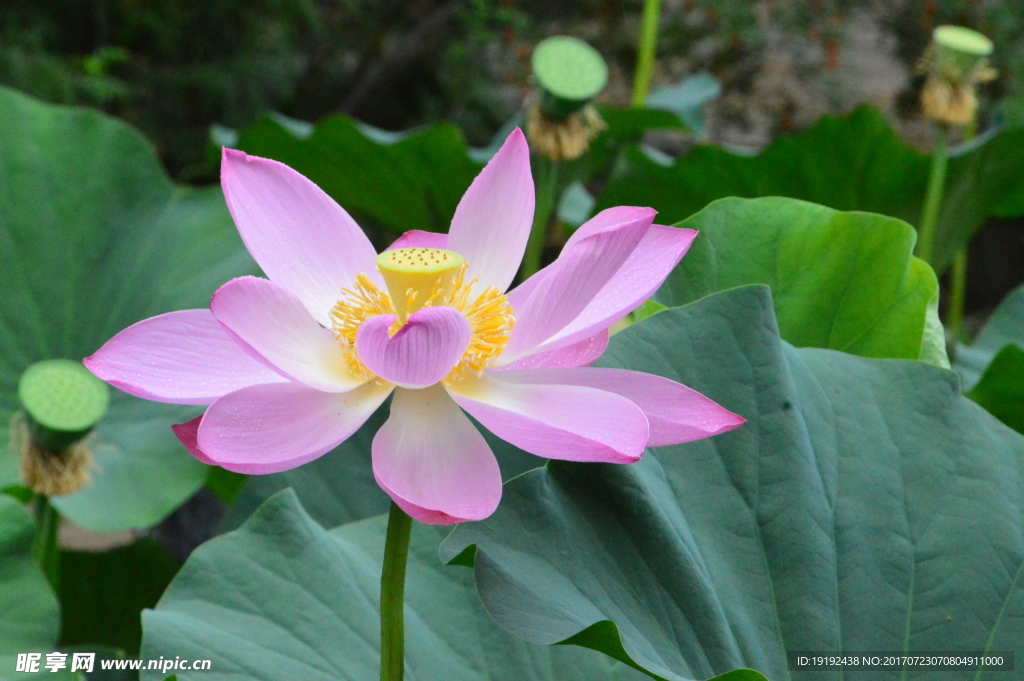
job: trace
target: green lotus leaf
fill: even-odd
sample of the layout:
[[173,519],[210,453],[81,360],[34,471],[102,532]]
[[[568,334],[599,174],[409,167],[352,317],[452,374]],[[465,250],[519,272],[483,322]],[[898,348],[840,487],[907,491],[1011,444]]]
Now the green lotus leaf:
[[[386,516],[347,524],[328,533],[305,513],[293,491],[284,491],[271,498],[238,530],[209,541],[193,553],[155,609],[143,612],[143,658],[211,659],[210,671],[176,671],[179,681],[245,679],[275,681],[284,679],[361,681],[377,677],[379,660],[378,595]],[[642,674],[592,651],[574,647],[538,647],[519,641],[497,628],[480,605],[467,570],[442,565],[437,555],[437,547],[447,529],[415,524],[406,587],[406,680],[497,681],[584,679],[599,681],[645,679]],[[161,673],[142,671],[143,681],[163,679]]]
[[[650,206],[658,210],[663,225],[691,216],[713,201],[730,196],[744,197],[783,196],[801,199],[846,211],[866,211],[896,217],[915,225],[920,218],[931,159],[903,144],[880,113],[864,105],[843,118],[827,116],[803,133],[778,139],[756,156],[739,154],[709,145],[698,145],[678,160],[653,158],[636,146],[627,152],[625,169],[610,180],[598,198],[597,210],[616,205]],[[988,216],[1015,217],[1024,214],[1024,129],[995,130],[954,151],[949,164],[944,203],[936,225],[934,265],[941,273]]]
[[[79,360],[95,352],[111,336],[140,319],[172,310],[207,306],[213,290],[229,278],[255,271],[231,221],[219,189],[175,191],[149,143],[138,132],[118,120],[90,110],[44,104],[10,90],[0,88],[0,269],[5,275],[4,294],[0,301],[0,442],[8,442],[7,422],[18,407],[16,387],[23,370],[38,360],[60,358]],[[96,461],[91,484],[74,494],[54,500],[55,508],[78,524],[99,531],[144,527],[159,521],[201,486],[207,470],[184,451],[170,432],[169,424],[195,415],[196,409],[150,403],[116,392],[108,412],[89,439]],[[0,489],[18,482],[17,463],[5,444],[0,453]]]
[[[830,350],[794,347],[780,339],[768,288],[745,286],[662,312],[615,335],[600,365],[655,373],[687,384],[749,420],[742,428],[708,440],[651,450],[635,465],[552,463],[507,483],[497,513],[482,522],[459,525],[442,546],[442,557],[473,567],[480,598],[499,626],[535,643],[577,642],[630,661],[660,679],[701,679],[738,667],[753,668],[773,679],[797,678],[787,670],[787,651],[1012,651],[1024,642],[1024,439],[961,395],[955,373],[915,361],[866,359]],[[999,679],[1001,673],[898,671],[808,673],[816,679]]]
[[[34,678],[38,681],[48,680],[57,681],[85,681],[83,675],[78,671],[71,673],[68,668],[52,672],[44,667],[46,659],[45,655],[49,652],[56,652],[52,649],[36,649],[32,650],[24,650],[20,652],[36,652],[42,655],[39,671],[35,673],[28,673],[15,671],[17,667],[17,655],[0,655],[0,681],[30,681]],[[71,659],[69,654],[67,661]]]
[[19,502],[8,496],[0,495],[0,677],[9,673],[13,676],[14,663],[7,670],[4,656],[11,656],[54,644],[58,636],[60,624],[59,605],[44,575],[32,557],[32,543],[35,529],[33,520]]
[[925,359],[948,368],[942,335],[936,333],[938,288],[934,272],[925,262],[913,256],[914,229],[898,219],[867,213],[840,211],[794,199],[773,197],[756,199],[727,198],[715,202],[677,225],[701,231],[692,247],[655,296],[655,301],[670,307],[686,304],[715,292],[750,284],[770,285],[782,338],[795,346],[834,349],[867,357]]
[[1018,345],[1009,344],[997,353],[978,382],[967,395],[1005,424],[1020,433],[1024,433],[1024,351]]
[[1007,295],[985,324],[972,344],[968,346],[961,345],[956,348],[956,367],[963,377],[965,389],[974,388],[996,355],[1006,346],[1013,345],[1024,350],[1024,286],[1020,286]]
[[962,377],[966,394],[984,407],[1002,422],[1024,434],[1024,337],[1024,285],[1009,293],[983,327],[972,345],[956,345],[956,368]]

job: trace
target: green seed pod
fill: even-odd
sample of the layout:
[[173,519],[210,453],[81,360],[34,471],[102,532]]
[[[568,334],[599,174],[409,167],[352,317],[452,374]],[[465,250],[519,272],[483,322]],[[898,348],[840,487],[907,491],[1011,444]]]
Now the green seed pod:
[[28,429],[32,441],[38,448],[51,452],[61,452],[86,436],[106,413],[109,403],[109,392],[106,384],[91,374],[81,363],[64,359],[40,361],[32,365],[22,374],[18,387],[18,395],[28,419]]
[[993,42],[980,33],[960,26],[944,25],[936,28],[933,33],[933,66],[934,72],[953,83],[959,83],[970,80],[975,80],[979,71],[987,67],[987,57],[993,53]]
[[583,41],[569,36],[556,36],[541,41],[534,50],[532,56],[532,65],[540,96],[539,107],[545,115],[555,120],[562,120],[579,111],[597,96],[606,85],[608,77],[607,66],[598,51]]

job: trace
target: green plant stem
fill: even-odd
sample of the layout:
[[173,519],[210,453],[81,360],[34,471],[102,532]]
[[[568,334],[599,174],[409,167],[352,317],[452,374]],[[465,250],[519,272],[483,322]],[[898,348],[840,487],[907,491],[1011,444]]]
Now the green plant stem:
[[547,241],[550,218],[555,206],[558,184],[558,163],[539,155],[535,160],[534,166],[536,181],[536,203],[533,223],[522,265],[522,279],[525,280],[537,272],[541,266],[544,247]]
[[[968,258],[968,246],[966,245],[955,254],[950,275],[950,303],[947,314],[947,325],[955,338],[960,339],[963,331],[963,318],[965,299]],[[977,129],[977,117],[975,116],[965,127],[963,133],[963,141],[968,141],[976,135]]]
[[411,531],[412,519],[392,501],[387,528],[384,557],[381,579],[380,607],[381,637],[381,652],[380,681],[402,681],[404,673],[404,589]]
[[947,315],[947,325],[955,338],[959,338],[962,331],[965,294],[968,250],[965,246],[956,253],[952,262],[950,282],[950,303]]
[[645,106],[646,100],[650,85],[655,57],[658,30],[661,8],[661,0],[645,0],[635,76],[634,80],[631,104],[632,108],[641,108]]
[[934,267],[933,256],[934,239],[937,220],[943,196],[948,157],[947,150],[948,126],[941,123],[938,128],[932,160],[924,207],[920,221],[917,248],[917,255]]
[[59,572],[60,564],[59,559],[58,532],[60,520],[59,514],[45,495],[37,494],[34,501],[35,506],[36,532],[33,547],[33,554],[35,559],[55,592],[59,593]]

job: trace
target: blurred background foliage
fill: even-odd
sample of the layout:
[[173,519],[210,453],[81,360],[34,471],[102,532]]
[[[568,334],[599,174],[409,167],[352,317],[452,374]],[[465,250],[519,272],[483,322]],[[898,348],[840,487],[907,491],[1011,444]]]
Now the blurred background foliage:
[[[0,82],[49,102],[97,107],[139,127],[153,142],[172,179],[205,185],[217,180],[217,160],[210,131],[227,132],[214,143],[235,143],[234,132],[267,125],[267,115],[314,122],[339,113],[383,130],[400,131],[440,121],[450,122],[472,147],[485,147],[520,111],[530,88],[530,53],[537,41],[554,34],[571,34],[594,44],[610,64],[610,83],[598,101],[607,107],[625,107],[629,103],[643,3],[639,0],[0,0]],[[696,75],[712,74],[721,94],[706,105],[699,133],[654,128],[643,135],[646,146],[680,157],[698,141],[748,155],[777,139],[809,129],[826,114],[844,115],[863,103],[878,109],[906,145],[926,154],[932,150],[935,124],[921,115],[918,101],[923,78],[916,68],[934,26],[951,22],[978,30],[993,38],[998,79],[982,86],[979,132],[1001,123],[1014,127],[1024,123],[1024,4],[997,0],[663,0],[653,87],[670,85]],[[966,308],[979,323],[1013,287],[1024,280],[1024,222],[989,219],[972,240]]]
[[[592,43],[610,64],[610,82],[599,101],[614,133],[625,128],[612,117],[629,104],[643,4],[641,0],[0,0],[0,83],[53,103],[92,106],[124,119],[147,134],[172,178],[180,182],[211,185],[218,178],[216,144],[229,144],[291,163],[321,184],[339,184],[329,192],[354,212],[374,239],[377,227],[438,229],[483,156],[464,157],[461,137],[472,147],[485,147],[519,115],[530,89],[530,54],[537,41],[554,34],[571,34]],[[924,80],[917,67],[935,25],[953,23],[977,29],[994,39],[997,79],[982,86],[979,130],[1024,126],[1024,4],[999,0],[663,0],[653,88],[704,77],[721,93],[705,105],[700,127],[644,125],[624,143],[642,135],[645,148],[680,158],[701,141],[741,156],[760,152],[775,140],[808,131],[827,114],[845,115],[864,103],[876,108],[904,143],[918,152],[931,153],[936,125],[921,114],[918,95]],[[971,241],[966,308],[975,329],[1008,292],[1024,280],[1024,221],[989,218]],[[593,194],[630,182],[623,169],[649,166],[635,147],[626,154],[612,141],[598,145],[573,171]],[[400,207],[380,198],[396,188],[383,177],[421,185],[422,205],[410,198]],[[392,144],[380,131],[403,131],[442,121],[452,125],[426,130],[385,153],[369,139]],[[403,170],[402,153],[415,160],[427,153],[444,171],[429,179],[418,176],[418,161]],[[336,160],[328,153],[332,146],[343,152],[366,146],[366,154]],[[604,201],[643,201],[619,190],[606,193]],[[884,211],[914,221],[916,208],[905,215]]]
[[[576,35],[594,44],[611,64],[612,79],[603,99],[611,105],[628,103],[642,3],[638,0],[179,0],[0,0],[0,82],[53,103],[93,105],[128,120],[151,136],[172,176],[184,181],[213,179],[203,153],[211,124],[243,129],[270,109],[309,122],[339,112],[384,129],[399,130],[443,119],[457,124],[471,144],[483,145],[520,107],[529,82],[529,52],[539,39],[557,33]],[[1024,93],[1024,4],[982,0],[666,0],[663,11],[655,83],[666,84],[707,69],[722,82],[723,95],[708,108],[708,142],[760,148],[778,135],[808,127],[825,113],[842,113],[865,101],[881,109],[913,146],[928,148],[931,127],[917,112],[918,77],[913,70],[935,25],[952,22],[972,27],[994,38],[1000,78],[983,93],[991,100]]]

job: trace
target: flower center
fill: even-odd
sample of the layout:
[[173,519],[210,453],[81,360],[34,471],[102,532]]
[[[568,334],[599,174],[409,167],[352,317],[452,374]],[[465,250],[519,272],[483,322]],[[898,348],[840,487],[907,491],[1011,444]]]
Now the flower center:
[[472,296],[476,280],[465,282],[466,264],[462,255],[441,249],[409,248],[383,252],[375,261],[385,281],[389,293],[382,292],[365,274],[358,274],[354,288],[341,290],[345,295],[330,312],[334,334],[344,350],[348,369],[356,376],[369,380],[373,375],[360,360],[355,348],[356,335],[362,323],[369,318],[386,314],[396,315],[397,319],[389,330],[392,336],[399,330],[411,314],[429,305],[445,305],[456,309],[466,317],[472,332],[470,344],[460,360],[442,382],[463,380],[466,371],[481,372],[502,352],[508,341],[515,322],[507,297],[494,287],[489,287],[477,296]]
[[398,318],[404,324],[410,315],[423,307],[436,303],[441,304],[451,296],[456,275],[465,262],[462,256],[452,251],[430,248],[406,248],[382,252],[376,259],[376,264],[385,281]]

